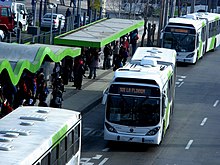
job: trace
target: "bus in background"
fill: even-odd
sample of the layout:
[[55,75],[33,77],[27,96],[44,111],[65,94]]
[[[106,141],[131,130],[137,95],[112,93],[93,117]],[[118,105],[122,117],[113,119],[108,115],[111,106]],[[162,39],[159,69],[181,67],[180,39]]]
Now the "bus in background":
[[188,14],[181,17],[175,18],[170,18],[168,23],[165,27],[162,33],[162,47],[165,48],[175,49],[177,53],[177,61],[180,62],[192,63],[194,64],[207,52],[213,50],[220,45],[220,14],[214,13],[200,12]]
[[128,62],[123,68],[116,69],[113,79],[108,88],[104,91],[102,103],[105,104],[104,138],[106,141],[117,141],[132,142],[154,144],[160,144],[169,125],[170,116],[172,113],[174,105],[176,69],[176,51],[170,49],[146,47],[138,47],[129,64]]
[[79,165],[80,161],[81,147],[81,114],[75,111],[57,108],[46,107],[24,106],[16,109],[6,116],[0,120],[0,158],[0,164],[10,165],[14,164],[21,165],[66,165]]

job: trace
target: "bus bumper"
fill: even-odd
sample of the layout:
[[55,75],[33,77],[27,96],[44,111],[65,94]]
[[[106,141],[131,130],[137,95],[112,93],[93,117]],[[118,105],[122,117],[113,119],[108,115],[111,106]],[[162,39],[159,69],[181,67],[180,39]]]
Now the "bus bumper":
[[195,63],[195,60],[192,58],[178,58],[177,56],[176,61],[178,62],[191,63]]
[[104,140],[112,141],[129,142],[138,143],[155,144],[159,145],[161,141],[161,139],[159,133],[161,131],[157,131],[159,132],[155,135],[153,136],[140,136],[134,135],[118,134],[106,131],[104,131]]

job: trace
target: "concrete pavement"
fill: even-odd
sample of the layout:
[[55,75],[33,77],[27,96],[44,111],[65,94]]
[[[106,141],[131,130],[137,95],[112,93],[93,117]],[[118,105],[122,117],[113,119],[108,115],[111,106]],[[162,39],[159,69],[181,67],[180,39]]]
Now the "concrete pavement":
[[78,111],[84,114],[97,105],[101,102],[102,98],[103,91],[106,89],[109,84],[109,83],[113,77],[114,73],[111,69],[107,70],[97,69],[97,75],[96,79],[88,79],[88,73],[85,74],[87,77],[83,79],[83,81],[82,90],[77,90],[72,86],[74,82],[69,82],[65,87],[66,92],[64,92],[63,97],[64,101],[63,102],[63,108],[74,110]]

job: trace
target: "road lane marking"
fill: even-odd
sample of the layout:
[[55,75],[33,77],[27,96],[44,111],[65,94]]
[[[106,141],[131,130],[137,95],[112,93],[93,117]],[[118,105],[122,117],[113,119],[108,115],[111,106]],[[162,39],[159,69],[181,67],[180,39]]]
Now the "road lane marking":
[[200,125],[203,126],[204,126],[207,120],[207,118],[204,118]]
[[91,158],[93,159],[97,159],[97,160],[101,158],[103,156],[101,155],[97,155],[94,157]]
[[190,140],[186,146],[185,149],[188,150],[193,142],[193,140]]
[[103,165],[107,162],[109,158],[105,158],[97,165]]
[[110,148],[106,148],[102,150],[104,152],[108,152]]
[[183,79],[178,79],[178,81],[183,81]]
[[219,100],[216,100],[213,106],[214,107],[216,107],[219,102]]
[[184,83],[185,82],[181,82],[178,86],[179,87],[181,87]]

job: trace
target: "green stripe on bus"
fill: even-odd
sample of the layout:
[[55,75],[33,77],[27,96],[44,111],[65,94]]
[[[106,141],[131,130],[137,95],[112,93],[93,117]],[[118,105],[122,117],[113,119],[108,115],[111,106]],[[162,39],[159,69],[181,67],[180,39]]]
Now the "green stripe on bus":
[[220,17],[216,16],[215,19],[215,21],[218,21],[220,18]]
[[201,40],[199,46],[198,56],[197,59],[199,59],[202,55],[202,49],[203,45]]
[[166,106],[166,111],[165,122],[164,127],[166,127],[162,129],[164,129],[164,135],[166,133],[166,129],[165,128],[167,127],[167,123],[169,119],[169,115],[167,114],[170,114],[170,107],[171,103],[169,101],[167,108]]
[[62,136],[64,136],[66,133],[68,129],[68,126],[66,125],[58,131],[52,138],[52,145],[54,145],[60,141]]
[[210,50],[214,49],[215,40],[215,36],[213,36],[211,40],[210,46],[209,49]]

